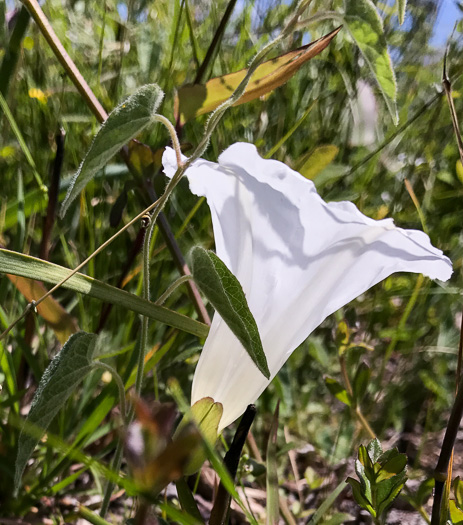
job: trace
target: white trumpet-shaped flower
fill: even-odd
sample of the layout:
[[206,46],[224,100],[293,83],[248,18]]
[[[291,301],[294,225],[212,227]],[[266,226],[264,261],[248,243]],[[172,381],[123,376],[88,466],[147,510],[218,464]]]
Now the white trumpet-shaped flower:
[[[292,353],[325,318],[394,272],[406,271],[424,274],[434,279],[448,280],[452,272],[451,261],[439,250],[432,246],[428,236],[421,231],[400,229],[394,225],[392,219],[374,220],[364,215],[350,202],[324,202],[311,182],[279,161],[262,159],[253,144],[236,143],[219,156],[219,164],[199,159],[186,172],[191,191],[198,196],[205,196],[211,211],[217,254],[237,278],[242,286],[258,327],[272,379],[267,380],[254,364],[244,348],[219,315],[215,315],[195,372],[192,390],[192,403],[209,396],[224,406],[220,430],[242,415],[248,404],[255,402]],[[165,173],[171,178],[177,167],[174,151],[167,149],[163,158]]]

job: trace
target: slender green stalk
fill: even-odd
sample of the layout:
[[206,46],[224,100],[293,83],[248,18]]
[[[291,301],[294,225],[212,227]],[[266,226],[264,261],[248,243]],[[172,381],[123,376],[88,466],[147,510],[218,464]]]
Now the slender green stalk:
[[171,284],[161,296],[155,302],[156,305],[162,305],[173,292],[180,286],[184,283],[187,282],[193,278],[191,275],[184,275],[179,278]]
[[108,521],[104,520],[101,516],[99,516],[89,509],[88,508],[81,505],[79,508],[78,512],[79,516],[83,518],[90,523],[94,525],[111,525]]

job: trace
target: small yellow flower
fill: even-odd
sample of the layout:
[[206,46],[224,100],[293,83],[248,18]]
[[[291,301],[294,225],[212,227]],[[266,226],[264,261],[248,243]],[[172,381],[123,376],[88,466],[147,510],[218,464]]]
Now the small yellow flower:
[[38,100],[41,104],[46,104],[47,102],[47,95],[41,90],[37,88],[30,88],[28,92],[30,98],[34,98]]

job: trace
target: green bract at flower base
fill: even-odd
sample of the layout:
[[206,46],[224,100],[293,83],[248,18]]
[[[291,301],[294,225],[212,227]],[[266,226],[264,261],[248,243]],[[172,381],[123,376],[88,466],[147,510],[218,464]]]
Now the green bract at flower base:
[[[219,430],[230,424],[242,414],[248,405],[256,400],[292,353],[325,318],[391,274],[402,271],[422,273],[434,279],[448,280],[452,273],[452,263],[442,252],[432,246],[428,236],[421,231],[398,229],[390,218],[376,221],[365,216],[350,202],[325,203],[318,194],[313,183],[280,162],[261,158],[252,144],[237,143],[227,149],[215,163],[199,159],[186,172],[192,193],[206,197],[211,211],[217,254],[239,281],[258,327],[271,376],[267,380],[257,368],[237,338],[216,312],[194,376],[192,394],[192,404],[207,396],[224,405]],[[172,177],[177,168],[174,151],[167,149],[162,160],[167,176]]]

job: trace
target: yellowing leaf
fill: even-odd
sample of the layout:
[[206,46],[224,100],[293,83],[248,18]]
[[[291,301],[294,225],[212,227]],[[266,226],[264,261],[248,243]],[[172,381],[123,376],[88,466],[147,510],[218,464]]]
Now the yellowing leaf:
[[[288,81],[300,68],[306,62],[323,51],[340,30],[341,26],[321,38],[297,49],[263,63],[257,68],[248,85],[244,94],[235,105],[243,104],[266,94]],[[200,84],[186,85],[179,89],[175,101],[176,112],[180,114],[180,120],[182,124],[195,117],[212,111],[230,97],[247,73],[247,68],[239,71],[211,79],[204,85]]]
[[307,155],[302,159],[301,166],[298,171],[307,178],[312,180],[328,166],[333,162],[339,151],[338,147],[334,145],[324,145],[318,147]]
[[[38,313],[44,320],[54,331],[60,343],[64,344],[72,334],[78,331],[77,322],[53,297],[49,296],[37,306]],[[48,291],[43,284],[34,280],[9,274],[6,275],[24,297],[30,302],[38,299]]]

